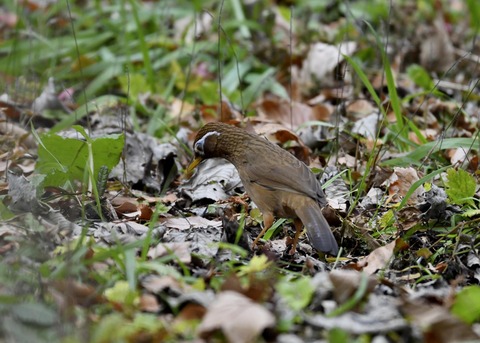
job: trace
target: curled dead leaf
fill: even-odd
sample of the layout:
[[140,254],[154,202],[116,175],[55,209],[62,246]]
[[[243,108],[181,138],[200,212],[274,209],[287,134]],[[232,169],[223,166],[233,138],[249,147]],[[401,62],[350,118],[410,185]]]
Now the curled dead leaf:
[[371,275],[377,271],[387,267],[387,265],[391,260],[393,258],[394,250],[396,246],[398,239],[397,239],[382,247],[380,247],[374,250],[365,258],[358,263],[359,266],[363,266],[363,271],[369,275]]
[[236,292],[230,291],[225,291],[218,294],[215,300],[208,309],[206,314],[198,330],[200,337],[207,339],[217,330],[221,330],[230,343],[246,343],[253,342],[266,328],[271,327],[275,324],[275,317],[264,307],[252,301],[248,298]]

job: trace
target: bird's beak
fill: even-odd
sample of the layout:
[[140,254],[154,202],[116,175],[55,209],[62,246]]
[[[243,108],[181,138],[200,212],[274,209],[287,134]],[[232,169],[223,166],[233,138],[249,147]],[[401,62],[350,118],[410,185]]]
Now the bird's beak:
[[196,157],[189,165],[185,171],[185,174],[184,174],[186,178],[190,178],[192,176],[194,169],[204,160],[200,157]]

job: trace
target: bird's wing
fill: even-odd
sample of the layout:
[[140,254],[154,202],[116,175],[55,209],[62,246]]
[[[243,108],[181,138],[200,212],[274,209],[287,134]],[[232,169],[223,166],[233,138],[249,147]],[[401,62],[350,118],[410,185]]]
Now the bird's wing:
[[[326,199],[321,186],[315,176],[305,164],[297,159],[292,155],[281,148],[272,144],[272,147],[270,156],[262,156],[258,154],[251,157],[245,167],[245,173],[249,180],[271,190],[281,190],[306,195],[315,200],[323,206],[326,206]],[[275,163],[261,163],[266,157]]]

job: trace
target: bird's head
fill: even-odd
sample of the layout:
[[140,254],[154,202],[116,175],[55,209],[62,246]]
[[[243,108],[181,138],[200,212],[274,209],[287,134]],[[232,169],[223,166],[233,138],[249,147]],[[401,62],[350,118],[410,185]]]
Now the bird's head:
[[191,175],[193,171],[203,160],[216,157],[225,157],[223,151],[224,149],[219,146],[219,142],[223,134],[229,129],[230,125],[219,123],[209,123],[202,127],[197,134],[193,144],[194,158],[186,170],[187,177]]

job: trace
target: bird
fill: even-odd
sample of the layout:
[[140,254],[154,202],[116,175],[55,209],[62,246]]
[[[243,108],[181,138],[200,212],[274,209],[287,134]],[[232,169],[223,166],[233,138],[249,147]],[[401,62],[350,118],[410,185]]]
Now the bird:
[[294,225],[296,230],[292,247],[288,253],[294,255],[298,241],[304,225],[309,242],[315,249],[327,254],[338,255],[338,245],[328,223],[322,213],[322,208],[327,205],[327,199],[320,184],[309,167],[287,151],[263,137],[235,126],[220,122],[206,123],[198,132],[193,143],[194,156],[186,171],[186,175],[192,175],[196,167],[203,161],[210,158],[223,158],[232,163],[237,170],[246,192],[262,213],[263,217],[263,229],[254,241],[252,246],[255,246],[267,230],[271,227],[275,218],[290,218],[294,220]]

